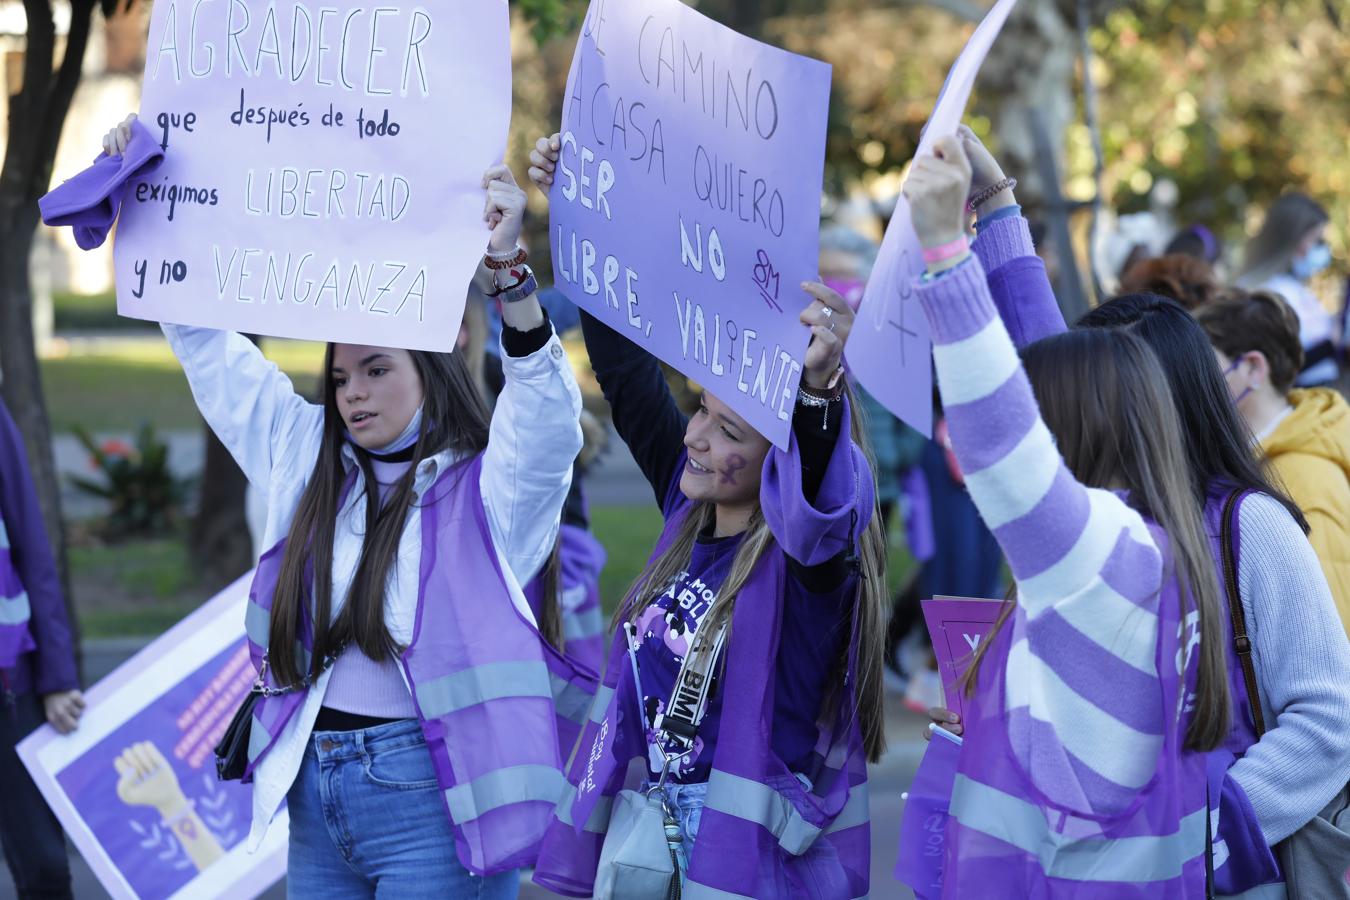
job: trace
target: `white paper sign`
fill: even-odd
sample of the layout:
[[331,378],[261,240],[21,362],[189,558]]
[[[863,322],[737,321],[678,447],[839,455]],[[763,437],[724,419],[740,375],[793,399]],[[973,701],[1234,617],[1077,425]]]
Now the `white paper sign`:
[[509,20],[506,0],[461,0],[444,4],[322,5],[291,0],[157,0],[150,25],[140,118],[167,150],[163,165],[126,192],[115,249],[118,310],[124,316],[290,337],[444,351],[454,345],[469,282],[487,243],[481,175],[503,156],[511,108]]

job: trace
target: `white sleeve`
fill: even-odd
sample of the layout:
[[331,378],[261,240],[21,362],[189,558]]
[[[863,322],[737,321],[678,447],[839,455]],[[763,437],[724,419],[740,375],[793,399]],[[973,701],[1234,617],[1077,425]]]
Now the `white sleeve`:
[[322,409],[296,393],[289,378],[250,341],[238,333],[163,323],[162,330],[185,371],[194,399],[203,417],[254,485],[267,489],[275,462],[285,458],[288,448],[297,445],[298,439],[322,427]]
[[573,463],[582,446],[580,391],[556,332],[541,349],[525,357],[510,357],[504,350],[501,354],[505,384],[495,409],[479,481],[493,541],[522,587],[535,575],[552,550],[564,502],[570,486]]
[[1244,498],[1239,511],[1239,591],[1253,648],[1253,656],[1267,731],[1230,770],[1246,793],[1267,841],[1273,846],[1316,816],[1350,778],[1350,742],[1345,739],[1346,722],[1350,722],[1350,643],[1337,615],[1328,584],[1311,546],[1286,510],[1274,498],[1259,494]]

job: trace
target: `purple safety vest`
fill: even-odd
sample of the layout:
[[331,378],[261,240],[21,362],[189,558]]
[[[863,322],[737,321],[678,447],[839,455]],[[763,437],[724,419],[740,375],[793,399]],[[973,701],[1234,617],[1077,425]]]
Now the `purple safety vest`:
[[[721,726],[700,825],[683,893],[688,898],[765,897],[852,899],[869,894],[870,838],[866,762],[858,719],[853,714],[858,642],[856,618],[850,640],[847,678],[836,707],[820,725],[820,736],[808,777],[814,787],[808,790],[771,748],[777,650],[782,623],[787,558],[775,542],[763,556],[736,600],[725,666]],[[533,880],[557,893],[590,897],[614,795],[622,788],[630,761],[645,754],[645,730],[621,631],[610,644],[606,674],[568,771],[572,790],[560,804],[541,851]],[[848,497],[841,520],[847,524],[849,509],[872,510],[873,484],[860,450],[841,439],[829,464],[820,497]],[[782,490],[767,459],[760,503],[770,524],[810,514],[793,507],[792,491]],[[653,561],[671,544],[692,504],[679,493],[677,478],[670,488],[666,525],[651,557]],[[869,516],[858,515],[858,535]]]
[[[1010,729],[1021,730],[1033,751],[1039,742],[1030,738],[1039,726],[1025,718],[1025,710],[1007,713],[1004,674],[1010,649],[1021,628],[1021,616],[1016,614],[989,644],[977,693],[967,701],[964,744],[955,780],[945,838],[943,897],[1109,900],[1205,897],[1208,755],[1182,749],[1189,715],[1181,712],[1184,695],[1195,691],[1199,653],[1192,653],[1184,677],[1176,672],[1182,622],[1175,578],[1167,578],[1159,600],[1157,652],[1164,708],[1179,711],[1165,732],[1155,775],[1128,807],[1116,813],[1096,815],[1069,807],[1066,799],[1044,796],[1027,776],[1010,737]],[[1160,547],[1167,548],[1167,538],[1156,527],[1151,529]]]
[[[559,590],[565,654],[572,660],[598,673],[604,662],[607,625],[601,607],[599,578],[606,561],[606,550],[588,530],[564,523],[560,528],[560,567]],[[542,608],[543,592],[542,572],[525,586],[524,593],[538,620]],[[568,743],[565,753],[572,748]]]
[[3,518],[0,518],[0,670],[12,668],[22,655],[36,648],[29,628],[30,610],[29,599],[12,559],[10,545]]
[[[490,534],[480,491],[481,454],[448,469],[422,496],[422,543],[417,611],[412,641],[399,660],[409,682],[451,824],[460,861],[475,874],[486,875],[533,864],[556,802],[566,788],[559,736],[579,731],[595,689],[595,677],[551,649],[512,603]],[[259,669],[267,647],[270,611],[284,550],[284,540],[261,558],[250,592],[246,623],[254,666]],[[252,724],[247,783],[305,697],[303,691],[260,700]],[[311,612],[305,606],[300,631],[300,659],[308,665],[313,635]]]

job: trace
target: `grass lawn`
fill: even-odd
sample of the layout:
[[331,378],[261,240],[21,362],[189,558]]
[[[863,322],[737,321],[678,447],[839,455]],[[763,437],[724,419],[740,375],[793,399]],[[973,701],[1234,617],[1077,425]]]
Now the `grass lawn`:
[[[182,536],[173,536],[111,545],[75,546],[71,549],[72,582],[84,637],[144,636],[161,634],[208,598],[192,572]],[[601,595],[606,614],[610,615],[642,568],[661,530],[661,516],[653,505],[629,507],[596,507],[592,509],[592,529],[608,551],[608,561],[601,577]],[[913,564],[907,554],[893,540],[890,562],[892,592]]]
[[[183,372],[166,341],[158,333],[91,345],[86,351],[41,360],[43,379],[54,431],[68,431],[77,423],[96,431],[132,431],[142,421],[148,421],[159,429],[195,429],[201,424]],[[313,392],[322,360],[323,344],[267,338],[263,344],[264,353],[290,375],[302,394]]]

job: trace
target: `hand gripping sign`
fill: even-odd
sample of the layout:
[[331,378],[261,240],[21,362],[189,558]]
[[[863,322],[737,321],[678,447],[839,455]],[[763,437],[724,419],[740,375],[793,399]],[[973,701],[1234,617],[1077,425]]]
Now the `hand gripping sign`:
[[441,350],[454,346],[469,281],[487,244],[480,176],[503,155],[511,105],[509,26],[506,0],[461,0],[447,4],[379,4],[162,0],[153,5],[140,116],[167,151],[163,165],[127,190],[115,246],[118,310],[123,316],[289,337]]
[[677,0],[592,0],[578,42],[564,98],[560,158],[550,198],[555,283],[579,306],[714,393],[773,443],[786,448],[809,332],[797,319],[809,299],[798,285],[817,278],[818,230],[830,73],[829,66],[753,41],[709,20]]
[[[913,281],[924,272],[921,248],[913,227],[909,205],[902,193],[898,200],[860,306],[855,326],[845,351],[850,371],[874,397],[893,413],[926,436],[932,433],[931,341],[926,319],[913,294]],[[972,35],[948,75],[932,115],[925,127],[915,157],[928,153],[936,139],[953,134],[960,123],[980,67],[1018,0],[998,0]]]

